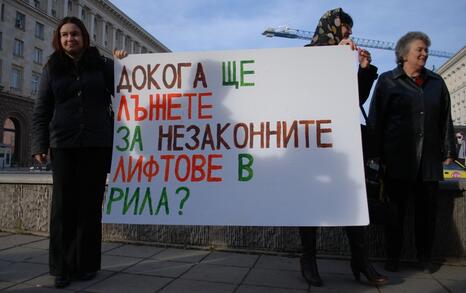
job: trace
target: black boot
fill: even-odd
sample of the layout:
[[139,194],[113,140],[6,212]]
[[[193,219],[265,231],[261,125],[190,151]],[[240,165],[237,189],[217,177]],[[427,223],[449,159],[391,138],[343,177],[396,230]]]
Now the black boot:
[[97,272],[88,272],[90,273],[85,273],[80,275],[78,278],[78,279],[82,281],[86,281],[91,280],[95,278],[97,274]]
[[303,277],[310,285],[314,286],[319,287],[323,286],[323,282],[319,274],[317,265],[316,260],[315,258],[308,258],[302,257],[300,258],[301,268],[301,272]]
[[385,263],[385,267],[384,267],[386,271],[393,272],[397,272],[399,269],[399,259],[397,258],[388,258]]
[[386,276],[380,275],[370,263],[368,259],[367,252],[367,248],[366,231],[364,227],[360,226],[350,226],[345,228],[348,238],[352,254],[351,263],[351,268],[354,276],[357,281],[360,281],[360,274],[363,274],[372,285],[378,286],[382,285],[388,282],[388,278]]
[[302,245],[303,251],[303,255],[300,260],[301,268],[301,272],[303,277],[310,285],[319,287],[323,285],[323,283],[318,271],[316,260],[316,234],[317,230],[316,227],[300,227],[299,230],[301,238]]
[[385,284],[388,283],[388,277],[382,275],[378,273],[372,265],[367,261],[364,263],[359,263],[353,260],[351,260],[351,267],[354,277],[356,281],[361,281],[360,276],[361,273],[365,276],[369,283],[376,286],[380,286]]
[[69,278],[65,276],[56,276],[54,282],[55,289],[56,288],[64,288],[70,285],[70,278]]

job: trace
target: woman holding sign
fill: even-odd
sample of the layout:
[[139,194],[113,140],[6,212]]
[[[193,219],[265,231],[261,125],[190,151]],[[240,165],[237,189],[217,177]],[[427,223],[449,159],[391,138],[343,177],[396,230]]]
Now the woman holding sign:
[[436,269],[431,262],[431,253],[435,234],[438,181],[443,179],[443,164],[450,164],[455,157],[456,153],[451,113],[449,92],[441,76],[425,68],[431,39],[423,32],[409,32],[398,41],[395,50],[397,67],[381,75],[375,88],[370,108],[370,120],[376,136],[376,147],[381,164],[385,171],[385,192],[397,211],[386,226],[387,253],[388,259],[384,268],[389,271],[398,271],[403,239],[403,227],[406,203],[411,196],[414,200],[415,218],[415,236],[418,260],[426,273],[431,273]]
[[[368,51],[358,48],[349,37],[352,32],[353,21],[351,17],[340,8],[336,8],[327,12],[322,16],[316,29],[312,41],[308,46],[350,45],[353,50],[357,50],[359,58],[358,83],[360,105],[364,104],[368,97],[373,83],[377,77],[377,68],[370,64],[371,60],[371,56]],[[356,280],[360,281],[360,275],[363,274],[372,285],[381,285],[387,283],[388,277],[379,274],[370,263],[367,256],[366,234],[365,227],[356,226],[354,227],[345,227],[349,242],[352,255],[351,260],[351,268]],[[316,261],[316,227],[299,227],[302,244],[303,254],[300,261],[302,274],[308,283],[314,286],[322,286],[323,282],[319,274]]]
[[[113,119],[111,107],[111,96],[113,92],[113,61],[101,56],[96,48],[90,46],[89,35],[82,21],[75,17],[65,17],[58,25],[54,33],[52,43],[54,50],[43,70],[39,95],[36,101],[33,114],[32,151],[34,158],[41,163],[46,163],[49,150],[53,169],[53,188],[50,224],[49,268],[51,275],[55,276],[55,287],[62,288],[69,285],[71,278],[86,280],[93,279],[100,268],[101,250],[101,226],[102,202],[107,173],[111,160],[111,148],[113,140]],[[124,51],[113,51],[116,58],[123,58],[128,54]]]

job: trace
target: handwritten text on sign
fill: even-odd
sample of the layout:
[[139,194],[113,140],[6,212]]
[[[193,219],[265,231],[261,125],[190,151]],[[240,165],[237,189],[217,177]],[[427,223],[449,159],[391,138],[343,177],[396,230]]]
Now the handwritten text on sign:
[[357,84],[353,53],[347,47],[335,47],[256,50],[227,52],[182,53],[131,55],[115,64],[115,130],[112,169],[104,210],[104,221],[116,223],[167,224],[295,226],[302,225],[362,225],[368,222],[362,166],[357,95]]

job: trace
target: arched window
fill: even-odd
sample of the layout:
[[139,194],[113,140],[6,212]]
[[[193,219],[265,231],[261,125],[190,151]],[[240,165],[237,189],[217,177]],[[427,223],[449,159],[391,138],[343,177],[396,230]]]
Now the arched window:
[[17,137],[17,132],[15,124],[13,120],[9,118],[7,118],[3,126],[3,141],[2,139],[3,144],[10,146],[11,150],[12,161],[15,162],[17,161],[16,147],[17,147],[16,141]]

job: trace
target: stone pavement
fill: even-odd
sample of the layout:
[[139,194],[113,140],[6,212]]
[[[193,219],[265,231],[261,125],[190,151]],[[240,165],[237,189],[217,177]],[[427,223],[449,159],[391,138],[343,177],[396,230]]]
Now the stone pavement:
[[[319,268],[325,283],[324,287],[319,288],[315,287],[310,288],[300,275],[298,258],[263,254],[253,254],[187,249],[183,249],[115,243],[102,243],[102,269],[93,281],[74,281],[69,287],[60,290],[53,288],[53,278],[48,275],[48,239],[43,237],[0,232],[0,292],[124,292],[139,293],[144,292],[179,293],[188,292],[281,293],[330,292],[418,292],[426,293],[457,292],[466,292],[466,266],[443,265],[439,271],[431,275],[422,273],[414,268],[404,267],[400,273],[389,273],[390,284],[380,288],[355,282],[351,273],[348,260],[318,259]],[[384,273],[381,262],[374,262],[377,269]]]

